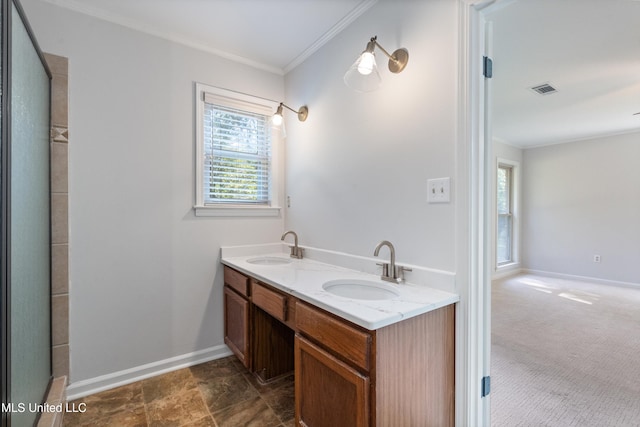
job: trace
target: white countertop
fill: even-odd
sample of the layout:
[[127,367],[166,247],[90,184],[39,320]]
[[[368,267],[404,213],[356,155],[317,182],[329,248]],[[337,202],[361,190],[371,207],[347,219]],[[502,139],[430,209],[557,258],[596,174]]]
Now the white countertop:
[[[427,286],[408,283],[394,284],[380,280],[379,276],[306,258],[300,260],[291,258],[282,252],[267,253],[238,256],[222,256],[222,263],[296,297],[370,330],[375,330],[406,319],[458,302],[459,295]],[[364,300],[341,297],[325,291],[322,286],[326,282],[341,279],[350,279],[374,281],[398,291],[399,296],[383,300]],[[246,261],[261,256],[276,257],[291,260],[288,264],[265,265],[253,264]]]

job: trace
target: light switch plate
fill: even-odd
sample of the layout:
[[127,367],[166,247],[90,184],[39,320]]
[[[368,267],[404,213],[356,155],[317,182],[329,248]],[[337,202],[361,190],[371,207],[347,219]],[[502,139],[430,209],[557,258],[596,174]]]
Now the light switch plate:
[[428,188],[428,192],[427,199],[428,203],[450,203],[450,177],[445,178],[429,179],[427,182]]

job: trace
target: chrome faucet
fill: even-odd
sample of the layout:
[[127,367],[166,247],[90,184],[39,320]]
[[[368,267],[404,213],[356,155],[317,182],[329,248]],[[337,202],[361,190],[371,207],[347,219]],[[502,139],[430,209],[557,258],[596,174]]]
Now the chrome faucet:
[[297,234],[293,231],[290,231],[292,230],[285,232],[281,237],[282,242],[288,234],[292,234],[294,237],[294,245],[289,247],[291,250],[290,257],[300,259],[304,258],[303,257],[303,249],[298,247],[298,238]]
[[396,266],[395,259],[395,249],[391,242],[383,239],[376,247],[374,251],[374,256],[378,256],[380,249],[384,246],[388,246],[390,251],[390,263],[378,263],[384,268],[380,279],[387,281],[395,283],[399,283],[404,281],[404,271],[412,271],[412,269],[406,267],[400,266]]

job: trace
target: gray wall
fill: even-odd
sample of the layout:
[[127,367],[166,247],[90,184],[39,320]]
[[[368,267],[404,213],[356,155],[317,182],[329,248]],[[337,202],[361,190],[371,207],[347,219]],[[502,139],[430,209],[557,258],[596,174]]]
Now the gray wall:
[[284,78],[127,28],[99,20],[42,1],[23,0],[23,6],[43,50],[69,58],[69,132],[75,144],[69,151],[69,192],[70,368],[71,392],[80,384],[88,391],[169,367],[190,355],[210,356],[226,349],[223,342],[222,313],[222,274],[219,262],[219,246],[278,241],[283,229],[283,218],[195,218],[192,208],[195,202],[194,154],[194,81],[276,100],[284,99]]
[[[456,142],[458,69],[457,6],[455,1],[439,1],[379,2],[314,55],[287,75],[285,80],[287,97],[294,105],[308,104],[310,108],[309,119],[304,123],[295,123],[287,127],[287,194],[291,196],[291,208],[287,210],[286,227],[297,230],[304,244],[371,257],[376,244],[385,238],[395,244],[398,261],[449,271],[455,270]],[[400,47],[407,47],[410,57],[406,70],[399,74],[391,74],[381,51],[376,54],[383,85],[376,92],[358,93],[344,85],[343,75],[375,34],[379,43],[391,52]],[[427,204],[427,179],[451,176],[452,203]]]
[[[524,266],[529,269],[622,282],[640,284],[640,186],[640,134],[635,133],[524,150],[523,160],[523,243],[522,247]],[[601,263],[593,263],[594,254],[601,255]]]

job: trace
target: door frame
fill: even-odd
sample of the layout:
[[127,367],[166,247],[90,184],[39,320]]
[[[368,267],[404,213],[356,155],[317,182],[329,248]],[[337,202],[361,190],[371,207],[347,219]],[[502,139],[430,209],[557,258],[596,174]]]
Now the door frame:
[[492,241],[490,233],[491,204],[490,173],[491,138],[486,135],[490,130],[490,122],[487,93],[488,88],[483,75],[483,59],[489,47],[486,42],[485,13],[518,0],[458,0],[459,16],[459,62],[458,133],[456,149],[456,173],[459,194],[456,211],[456,272],[460,301],[457,313],[456,356],[456,426],[490,426],[490,395],[482,396],[483,378],[490,376],[491,325],[491,247]]

